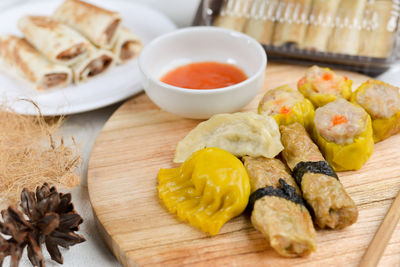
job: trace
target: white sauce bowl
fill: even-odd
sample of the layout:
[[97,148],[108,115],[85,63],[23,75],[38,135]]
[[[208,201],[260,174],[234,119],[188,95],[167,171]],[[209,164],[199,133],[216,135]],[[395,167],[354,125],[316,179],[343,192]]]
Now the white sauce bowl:
[[[204,119],[216,114],[234,112],[240,109],[253,99],[263,84],[267,59],[265,51],[257,41],[247,35],[233,31],[215,27],[189,27],[163,35],[155,39],[144,48],[139,58],[139,65],[144,89],[152,101],[161,108],[172,113],[189,118]],[[218,89],[199,90],[187,89],[169,85],[159,80],[169,71],[185,64],[209,61],[233,64],[243,70],[248,77],[245,81],[234,85]]]

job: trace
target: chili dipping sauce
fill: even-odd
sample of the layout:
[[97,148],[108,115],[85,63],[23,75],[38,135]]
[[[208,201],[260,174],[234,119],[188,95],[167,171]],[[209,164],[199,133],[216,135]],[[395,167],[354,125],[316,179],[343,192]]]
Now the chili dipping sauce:
[[247,75],[241,69],[234,65],[230,64],[215,62],[198,62],[181,66],[166,73],[160,80],[163,82],[173,86],[189,89],[214,89],[227,87],[241,82],[247,79]]

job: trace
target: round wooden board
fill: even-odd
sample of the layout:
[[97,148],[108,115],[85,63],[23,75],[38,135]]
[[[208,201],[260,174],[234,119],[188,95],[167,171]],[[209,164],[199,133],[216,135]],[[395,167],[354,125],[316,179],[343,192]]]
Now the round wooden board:
[[[126,266],[180,266],[184,265],[237,266],[292,266],[296,265],[331,266],[356,266],[361,258],[397,192],[400,188],[400,166],[398,162],[400,155],[400,135],[392,137],[376,145],[373,156],[362,169],[356,172],[339,173],[340,178],[346,189],[359,207],[359,218],[356,224],[343,230],[318,230],[317,236],[318,250],[309,257],[289,259],[280,257],[268,246],[268,242],[253,228],[247,216],[242,215],[228,222],[216,237],[210,237],[187,224],[179,221],[162,206],[157,195],[157,174],[160,168],[177,167],[172,161],[176,145],[200,121],[181,118],[161,110],[153,104],[144,93],[123,104],[109,120],[98,137],[92,151],[88,171],[88,182],[90,198],[98,224],[99,231],[110,248],[121,263]],[[266,90],[286,83],[294,87],[299,79],[304,73],[306,67],[275,64],[269,64],[264,85],[258,96],[243,109],[255,111],[260,98]],[[380,262],[380,266],[394,266],[400,264],[400,224],[393,235],[383,257]],[[354,80],[356,87],[368,78],[357,73],[341,72]]]

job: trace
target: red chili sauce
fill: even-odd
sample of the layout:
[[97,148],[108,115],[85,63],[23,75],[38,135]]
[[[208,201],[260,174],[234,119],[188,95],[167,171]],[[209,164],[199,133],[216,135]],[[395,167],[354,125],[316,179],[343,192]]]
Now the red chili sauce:
[[213,89],[227,87],[241,82],[247,79],[246,74],[239,68],[234,65],[230,64],[215,62],[201,62],[197,63],[193,63],[182,66],[170,71],[163,76],[160,80],[165,83],[182,88],[193,89]]

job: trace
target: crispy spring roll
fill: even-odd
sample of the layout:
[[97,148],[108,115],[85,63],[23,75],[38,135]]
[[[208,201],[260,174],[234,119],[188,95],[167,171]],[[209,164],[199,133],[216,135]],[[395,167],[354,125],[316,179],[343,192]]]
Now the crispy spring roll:
[[248,34],[261,43],[265,45],[270,45],[272,41],[273,34],[275,21],[275,13],[279,3],[279,0],[254,0],[253,4],[250,11],[250,16],[245,24],[244,33]]
[[316,224],[321,228],[341,229],[356,222],[358,215],[358,210],[354,202],[346,192],[334,171],[324,159],[318,148],[312,141],[303,127],[298,122],[287,126],[280,125],[282,143],[285,147],[282,154],[293,174],[297,184],[301,190],[304,198],[311,208]]
[[310,14],[310,23],[307,29],[307,31],[303,46],[303,48],[316,50],[319,51],[326,51],[329,38],[334,27],[335,19],[335,15],[341,0],[314,0],[312,10]]
[[107,70],[113,65],[115,64],[115,60],[114,56],[110,51],[106,50],[97,49],[92,47],[89,52],[88,57],[83,60],[72,66],[74,77],[74,82],[78,84],[78,83],[83,82],[88,80],[88,79],[103,73]]
[[254,158],[247,156],[243,158],[244,164],[249,175],[252,193],[249,203],[249,208],[252,208],[251,219],[253,226],[263,234],[269,242],[272,248],[281,255],[287,257],[305,256],[316,250],[316,234],[310,214],[302,201],[301,194],[294,180],[291,176],[286,166],[279,159],[270,159],[262,157]]
[[19,28],[29,42],[49,60],[55,63],[67,65],[69,66],[81,60],[86,57],[91,43],[79,33],[65,25],[56,21],[50,17],[40,16],[24,16],[19,20],[18,25]]
[[117,63],[120,64],[137,57],[142,49],[143,45],[141,39],[133,33],[128,29],[122,26],[117,33],[117,37],[111,51],[114,53]]
[[66,24],[71,27],[80,32],[99,48],[110,49],[116,37],[116,33],[120,25],[122,18],[121,14],[107,10],[85,2],[78,0],[65,0],[63,4],[59,7],[58,7],[53,15],[54,19]]
[[328,49],[329,52],[353,55],[357,54],[358,52],[362,22],[365,7],[367,0],[342,0],[339,6],[336,16],[336,22],[335,29],[332,34],[329,42]]
[[383,58],[390,56],[393,48],[399,15],[395,10],[395,4],[390,0],[379,0],[367,3],[366,21],[368,21],[367,27],[363,28],[361,35],[359,54],[365,56]]
[[311,10],[312,0],[282,0],[278,8],[277,13],[278,20],[276,24],[273,39],[273,45],[277,46],[281,46],[287,43],[293,43],[301,47],[304,40],[307,24],[308,17]]
[[219,15],[217,17],[213,22],[214,26],[225,28],[237,31],[242,31],[246,22],[248,13],[250,9],[253,0],[225,0],[222,8]]
[[72,77],[71,69],[65,66],[54,64],[48,61],[33,47],[24,39],[12,35],[0,36],[0,69],[10,76],[27,82],[30,87],[33,87],[38,90],[43,90],[58,87],[62,87],[70,84]]

